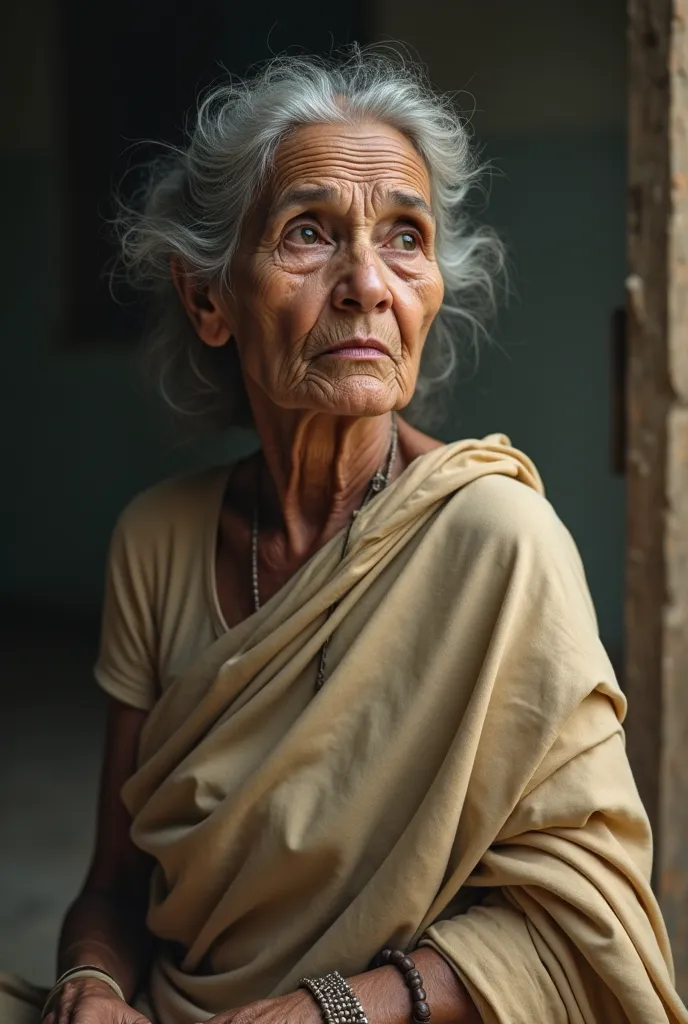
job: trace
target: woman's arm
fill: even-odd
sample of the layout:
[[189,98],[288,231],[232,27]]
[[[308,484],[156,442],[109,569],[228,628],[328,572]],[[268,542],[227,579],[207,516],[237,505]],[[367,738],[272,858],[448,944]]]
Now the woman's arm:
[[[436,951],[422,947],[411,954],[414,961],[423,978],[432,1015],[432,1024],[482,1024],[482,1020],[466,989],[455,972]],[[349,984],[358,998],[371,1024],[412,1024],[412,1000],[402,974],[394,967],[386,966],[348,979]],[[258,1001],[213,1017],[207,1024],[316,1024],[321,1024],[321,1013],[312,996],[302,989],[284,996]]]
[[[136,991],[150,960],[151,940],[145,924],[152,862],[132,844],[129,833],[131,820],[119,796],[123,785],[135,770],[139,738],[147,713],[110,699],[107,734],[101,785],[96,841],[93,859],[83,888],[65,917],[59,948],[59,973],[83,963],[99,966],[114,976],[129,1000]],[[435,1024],[481,1024],[480,1017],[459,978],[443,958],[432,949],[422,948],[412,954],[423,977]],[[349,979],[372,1024],[406,1024],[411,1018],[411,996],[400,972],[392,967],[384,967]],[[283,1022],[286,1009],[290,1020],[318,1024],[321,1016],[310,995],[302,990],[290,996],[255,1003],[255,1016],[249,1006],[214,1019],[218,1024],[228,1022],[240,1014],[242,1020]],[[81,984],[97,986],[102,983],[89,981]],[[104,995],[112,991],[103,985]]]
[[[465,987],[454,970],[435,950],[421,947],[410,954],[422,976],[432,1016],[432,1024],[482,1024],[481,1018]],[[409,990],[400,971],[393,967],[387,966],[349,979],[349,983],[359,999],[371,1024],[410,1024],[412,1003]]]
[[134,847],[129,835],[130,819],[120,797],[122,785],[134,773],[139,738],[147,713],[111,699],[109,703],[107,733],[101,784],[96,840],[93,858],[83,889],[70,908],[64,922],[59,946],[58,973],[81,964],[100,966],[115,977],[128,999],[132,997],[148,965],[151,943],[145,924],[152,861]]

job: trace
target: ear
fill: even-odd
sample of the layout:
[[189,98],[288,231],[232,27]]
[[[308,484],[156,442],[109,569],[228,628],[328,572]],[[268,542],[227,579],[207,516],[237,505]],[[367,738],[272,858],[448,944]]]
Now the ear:
[[179,257],[173,255],[170,260],[170,270],[175,289],[197,334],[204,343],[212,347],[221,347],[228,342],[232,334],[232,329],[227,316],[218,303],[216,291],[200,285],[189,272]]

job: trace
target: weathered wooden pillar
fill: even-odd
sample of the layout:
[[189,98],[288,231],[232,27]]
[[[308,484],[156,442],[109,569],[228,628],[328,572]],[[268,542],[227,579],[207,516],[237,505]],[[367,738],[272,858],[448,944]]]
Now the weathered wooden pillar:
[[688,0],[628,0],[629,151],[628,296],[628,391],[626,633],[625,686],[631,704],[627,725],[629,754],[655,833],[655,885],[670,932],[676,964],[678,990],[688,1000],[688,22]]

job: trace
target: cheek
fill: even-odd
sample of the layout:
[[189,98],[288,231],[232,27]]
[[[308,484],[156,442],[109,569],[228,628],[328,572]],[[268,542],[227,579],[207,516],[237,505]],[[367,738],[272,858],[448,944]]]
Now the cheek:
[[435,265],[431,274],[422,282],[422,286],[420,290],[420,301],[423,308],[423,322],[426,333],[439,311],[441,307],[444,297],[444,282],[438,267]]
[[301,275],[284,274],[286,280],[276,296],[276,311],[285,324],[289,324],[291,339],[301,337],[311,331],[321,316],[329,295],[328,281],[324,272],[315,272]]
[[415,354],[421,350],[430,327],[441,307],[444,291],[442,279],[438,274],[406,282],[396,297],[397,316],[404,344]]
[[237,323],[237,340],[244,366],[250,375],[266,381],[279,381],[298,373],[304,343],[320,317],[327,297],[327,290],[320,274],[300,275],[286,273],[274,264],[254,271],[235,280],[235,294],[244,297],[239,305],[239,317]]
[[[327,289],[322,274],[317,273],[305,275],[290,274],[273,265],[246,282],[242,294],[250,297],[250,317],[266,341],[270,338],[273,344],[281,343],[290,347],[310,331],[320,316],[327,297]],[[269,330],[259,329],[268,326]]]

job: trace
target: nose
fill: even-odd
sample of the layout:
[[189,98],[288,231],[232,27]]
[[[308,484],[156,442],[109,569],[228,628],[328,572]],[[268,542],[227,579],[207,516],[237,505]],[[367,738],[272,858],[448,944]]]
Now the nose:
[[342,271],[342,275],[335,286],[332,295],[332,301],[335,308],[367,313],[375,311],[384,312],[392,306],[393,297],[381,268],[375,258],[365,254],[352,261],[348,267]]

